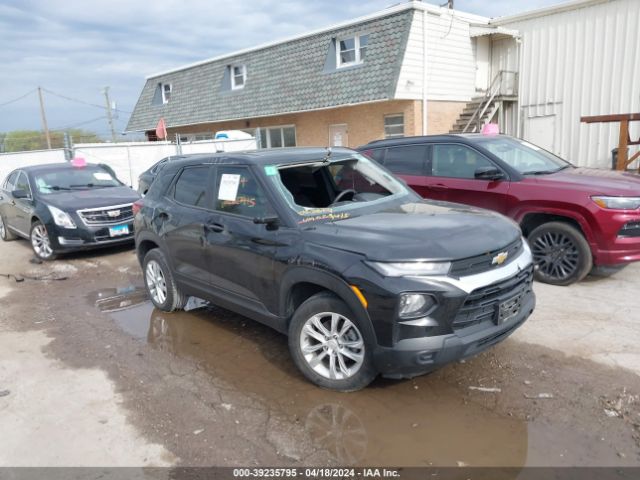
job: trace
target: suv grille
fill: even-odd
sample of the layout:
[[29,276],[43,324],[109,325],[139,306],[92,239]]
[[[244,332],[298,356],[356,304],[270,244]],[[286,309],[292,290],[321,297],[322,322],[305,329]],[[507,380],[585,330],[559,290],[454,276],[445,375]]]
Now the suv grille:
[[522,239],[518,238],[517,240],[503,248],[480,255],[452,262],[450,274],[456,276],[463,276],[470,275],[487,271],[497,266],[492,261],[498,254],[506,252],[508,255],[506,263],[508,263],[517,257],[523,247]]
[[93,209],[80,210],[77,212],[86,225],[105,225],[123,223],[133,219],[132,204],[126,204],[128,205],[123,205]]
[[498,311],[499,304],[520,294],[525,294],[531,291],[533,279],[533,265],[527,269],[510,278],[479,289],[475,290],[469,294],[465,302],[454,319],[452,326],[454,330],[465,328],[486,321],[494,321]]

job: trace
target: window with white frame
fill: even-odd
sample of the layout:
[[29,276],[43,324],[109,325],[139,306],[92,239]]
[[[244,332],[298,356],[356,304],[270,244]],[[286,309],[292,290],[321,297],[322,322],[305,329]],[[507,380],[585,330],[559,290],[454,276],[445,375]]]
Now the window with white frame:
[[261,148],[271,148],[296,147],[296,129],[294,124],[290,126],[284,126],[260,128],[260,144]]
[[399,114],[385,115],[384,120],[384,128],[385,138],[396,138],[404,136],[404,113]]
[[173,86],[169,83],[163,83],[162,85],[161,83],[162,100],[163,104],[164,104],[168,103],[171,97],[172,87]]
[[231,83],[232,89],[239,89],[244,87],[246,80],[246,65],[232,65],[230,69],[231,77]]
[[338,38],[336,44],[336,53],[337,57],[336,64],[337,68],[360,64],[364,61],[368,45],[368,34],[363,34],[350,37]]

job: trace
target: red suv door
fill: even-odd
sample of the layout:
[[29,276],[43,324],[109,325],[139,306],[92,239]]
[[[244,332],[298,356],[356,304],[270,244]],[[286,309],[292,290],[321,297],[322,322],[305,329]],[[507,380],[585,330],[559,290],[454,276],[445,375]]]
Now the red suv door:
[[438,143],[430,145],[429,157],[426,172],[427,176],[424,182],[426,186],[425,193],[419,192],[425,197],[472,205],[497,211],[504,214],[507,210],[508,198],[510,183],[507,176],[498,180],[487,180],[474,178],[477,169],[485,167],[493,167],[499,169],[492,161],[480,153],[466,145],[454,143]]

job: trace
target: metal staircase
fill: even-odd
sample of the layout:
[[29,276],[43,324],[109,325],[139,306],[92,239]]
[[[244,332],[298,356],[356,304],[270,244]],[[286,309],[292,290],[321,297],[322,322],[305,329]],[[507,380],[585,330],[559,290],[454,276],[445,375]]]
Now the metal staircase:
[[510,71],[500,71],[493,80],[490,87],[483,96],[474,97],[465,107],[450,132],[451,133],[476,133],[481,131],[483,126],[492,121],[498,112],[501,106],[506,102],[517,102],[518,73]]

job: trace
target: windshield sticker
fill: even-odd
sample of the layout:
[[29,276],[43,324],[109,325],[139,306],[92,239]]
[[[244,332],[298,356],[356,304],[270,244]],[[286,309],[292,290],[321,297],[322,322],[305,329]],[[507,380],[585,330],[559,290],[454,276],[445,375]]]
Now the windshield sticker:
[[94,174],[93,172],[93,177],[97,180],[104,181],[108,181],[112,180],[112,176],[108,173],[104,172],[95,172]]
[[278,174],[278,171],[276,167],[271,165],[269,165],[264,167],[265,171],[265,174],[269,176],[273,176]]
[[239,186],[240,182],[241,176],[240,174],[223,174],[221,177],[219,190],[218,197],[219,200],[236,201]]
[[300,224],[305,224],[310,222],[321,221],[335,221],[348,219],[351,215],[348,213],[342,212],[344,213],[339,213],[335,214],[333,213],[329,213],[322,215],[318,215],[306,217],[298,222]]

